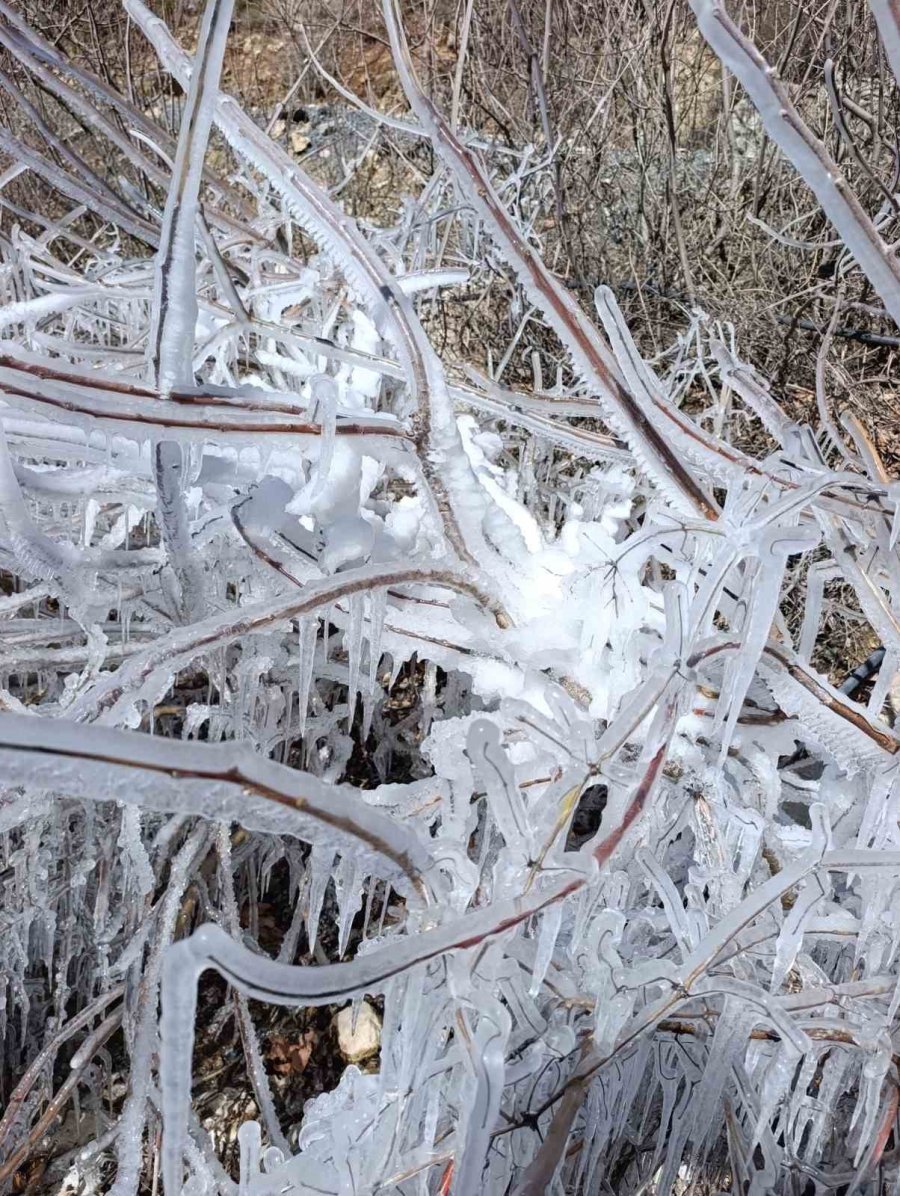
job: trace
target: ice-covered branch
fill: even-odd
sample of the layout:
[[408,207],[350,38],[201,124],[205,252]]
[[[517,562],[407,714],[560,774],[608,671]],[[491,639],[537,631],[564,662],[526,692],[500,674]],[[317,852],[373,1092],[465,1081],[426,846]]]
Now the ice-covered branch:
[[812,132],[796,108],[773,67],[768,64],[753,43],[730,18],[719,0],[690,0],[701,33],[723,63],[742,83],[758,112],[768,134],[793,164],[815,195],[847,247],[876,290],[895,322],[900,324],[900,267],[892,250],[883,240],[823,143]]
[[[385,9],[397,73],[436,157],[407,151],[405,121],[329,139],[297,160],[220,88],[230,0],[210,0],[193,56],[141,0],[126,0],[125,97],[37,33],[0,0],[0,86],[8,100],[4,144],[17,158],[0,176],[0,1026],[5,1061],[4,1176],[75,1131],[86,1141],[64,1157],[74,1191],[108,1188],[130,1196],[162,1179],[168,1193],[510,1193],[678,1190],[681,1184],[775,1191],[805,1173],[824,1189],[900,1177],[890,1137],[896,1116],[897,896],[900,850],[896,673],[900,665],[899,486],[853,392],[854,413],[828,410],[821,350],[817,396],[770,382],[741,356],[754,305],[730,323],[735,272],[692,272],[692,290],[719,318],[674,299],[651,327],[640,272],[624,289],[576,279],[598,309],[596,327],[553,271],[561,234],[554,193],[583,143],[498,148],[481,129],[457,135],[475,38],[455,66],[454,120],[446,123],[417,80],[395,3]],[[827,202],[841,241],[789,236],[805,215],[779,213],[776,252],[845,248],[893,301],[896,270],[882,243],[891,209],[869,223],[751,46],[714,5],[696,0],[703,26]],[[255,1000],[380,1029],[377,1060],[340,1070],[329,1033],[317,1036],[314,1083],[331,1087],[299,1108],[276,1055],[289,1012],[260,1017]],[[542,52],[524,5],[515,18],[538,94],[556,109],[555,16],[548,6]],[[208,1099],[218,1083],[259,1108],[228,1158]],[[843,140],[860,120],[884,149],[880,117],[827,79]],[[615,126],[625,79],[645,69],[641,41],[586,124]],[[625,188],[633,177],[618,131],[595,155]],[[874,4],[888,58],[895,57],[893,14]],[[410,198],[394,184],[432,164],[434,172]],[[850,437],[835,460],[815,421]],[[831,284],[819,274],[798,297],[817,305]],[[380,197],[376,221],[364,207],[370,168]],[[174,83],[152,75],[142,34]],[[651,187],[641,216],[658,244]],[[473,31],[483,12],[469,3],[460,18]],[[639,111],[652,124],[652,86]]]
[[[267,177],[304,228],[329,252],[336,257],[349,280],[387,334],[399,354],[417,407],[421,441],[428,450],[422,461],[451,545],[472,568],[479,571],[494,557],[480,529],[485,510],[459,442],[441,365],[416,317],[409,299],[353,222],[282,150],[266,137],[229,96],[219,95],[216,103],[215,120],[233,149]],[[194,76],[192,63],[173,41],[161,21],[153,17],[140,0],[125,0],[125,7],[159,53],[164,64],[184,86]]]
[[422,90],[416,78],[395,0],[385,0],[384,11],[394,56],[408,100],[440,155],[444,158],[463,194],[500,244],[532,302],[538,305],[570,354],[576,368],[599,397],[612,422],[660,487],[666,498],[715,520],[717,508],[659,429],[647,408],[623,385],[613,357],[572,296],[565,291],[515,225],[501,203],[481,161],[469,153]]
[[94,800],[120,800],[146,810],[188,813],[223,822],[235,822],[251,829],[292,834],[313,841],[312,823],[326,827],[346,851],[361,843],[410,882],[414,891],[425,894],[423,876],[434,868],[427,848],[410,829],[368,807],[352,789],[326,785],[317,779],[279,766],[238,745],[192,745],[138,734],[12,714],[0,714],[0,744],[7,782],[51,789],[74,796],[86,790]]

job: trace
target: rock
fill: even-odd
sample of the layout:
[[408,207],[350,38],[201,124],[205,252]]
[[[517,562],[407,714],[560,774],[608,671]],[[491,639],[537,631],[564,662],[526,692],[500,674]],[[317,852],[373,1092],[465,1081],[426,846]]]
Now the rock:
[[381,1020],[377,1011],[367,1002],[363,1002],[357,1015],[355,1028],[353,1024],[353,1005],[346,1007],[337,1014],[337,1028],[339,1048],[345,1059],[350,1063],[358,1063],[371,1057],[379,1051],[381,1040]]

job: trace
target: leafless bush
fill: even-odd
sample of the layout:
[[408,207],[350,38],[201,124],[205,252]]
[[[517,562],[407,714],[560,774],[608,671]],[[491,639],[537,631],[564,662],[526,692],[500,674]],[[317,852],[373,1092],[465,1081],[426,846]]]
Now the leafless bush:
[[[900,655],[899,494],[885,421],[899,316],[897,102],[900,28],[888,0],[838,9],[751,4],[729,15],[710,0],[630,7],[528,4],[331,9],[315,2],[232,13],[230,0],[156,13],[125,0],[123,13],[0,7],[0,332],[0,855],[4,1185],[111,1191],[410,1193],[893,1191],[900,1183],[897,1063],[900,831],[893,708]],[[368,998],[381,1055],[367,1070],[320,1058],[305,1108],[291,1089],[331,1031],[309,1014]]]

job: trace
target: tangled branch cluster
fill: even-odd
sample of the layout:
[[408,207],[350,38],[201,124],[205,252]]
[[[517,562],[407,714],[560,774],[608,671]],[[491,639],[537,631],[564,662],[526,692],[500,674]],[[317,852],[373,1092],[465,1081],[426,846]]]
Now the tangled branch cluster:
[[[722,327],[695,310],[676,345],[651,365],[641,355],[610,289],[595,292],[596,323],[560,282],[504,199],[533,167],[532,154],[500,155],[444,118],[419,85],[394,0],[384,12],[395,65],[415,119],[394,123],[433,146],[437,172],[391,230],[363,228],[219,88],[232,0],[209,0],[195,54],[187,55],[141,0],[124,0],[126,11],[185,95],[177,141],[130,100],[71,62],[0,3],[0,42],[32,81],[119,161],[115,176],[53,129],[13,78],[0,79],[44,149],[14,126],[2,131],[4,193],[27,174],[55,197],[3,237],[0,321],[0,813],[3,907],[1,1035],[18,1076],[0,1124],[8,1183],[73,1102],[97,1123],[94,1143],[65,1157],[71,1185],[129,1196],[159,1164],[166,1193],[237,1191],[190,1101],[198,983],[212,969],[229,982],[260,1119],[241,1127],[240,1193],[665,1193],[726,1186],[740,1193],[895,1190],[900,1181],[896,1015],[900,994],[900,741],[881,714],[900,661],[900,493],[858,421],[797,425]],[[841,271],[863,275],[900,324],[900,270],[883,213],[870,218],[755,46],[712,0],[691,0],[701,34],[754,102],[766,131],[808,184],[841,240]],[[513,306],[556,336],[568,359],[554,384],[515,390],[480,375],[451,376],[420,321],[422,300],[459,285],[486,264],[510,272]],[[385,1016],[378,1071],[347,1067],[336,1089],[309,1102],[299,1128],[281,1125],[247,999],[298,1007],[356,1002],[383,997]],[[813,668],[829,583],[849,585],[882,647],[839,689]],[[288,877],[284,932],[275,958],[245,921],[280,867]],[[871,0],[887,60],[900,72],[900,30],[888,0]],[[803,620],[790,625],[782,610],[786,591],[807,568]],[[398,718],[394,696],[403,669],[417,678],[412,711]],[[127,1091],[111,1097],[112,1043],[128,1058]],[[770,447],[753,456],[736,443],[751,424]]]

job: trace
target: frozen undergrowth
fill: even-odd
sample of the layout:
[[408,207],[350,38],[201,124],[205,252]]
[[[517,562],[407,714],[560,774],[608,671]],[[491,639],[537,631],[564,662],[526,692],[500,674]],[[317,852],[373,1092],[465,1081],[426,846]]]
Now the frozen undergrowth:
[[[231,982],[260,1120],[241,1129],[241,1193],[659,1193],[730,1184],[732,1192],[898,1190],[896,1019],[900,941],[899,742],[880,713],[900,659],[897,488],[855,424],[836,469],[828,441],[789,421],[723,329],[695,312],[675,346],[652,366],[641,359],[610,291],[598,289],[594,325],[540,260],[537,243],[507,212],[535,155],[493,169],[450,129],[418,88],[394,8],[385,14],[405,92],[441,169],[394,230],[359,228],[217,88],[231,3],[210,0],[195,57],[187,56],[139,0],[125,0],[128,14],[187,93],[178,144],[103,84],[76,71],[0,4],[2,45],[124,157],[117,187],[51,135],[51,158],[3,134],[15,162],[1,182],[31,170],[74,206],[67,217],[20,224],[3,242],[0,358],[0,740],[3,915],[1,1036],[20,1079],[0,1123],[7,1183],[72,1101],[96,1123],[96,1144],[69,1157],[69,1183],[88,1191],[113,1157],[116,1196],[129,1196],[159,1162],[166,1193],[235,1191],[191,1109],[191,1063],[199,973],[213,968]],[[422,329],[416,304],[481,269],[486,254],[513,273],[523,299],[564,345],[572,369],[524,394],[480,376],[452,382]],[[298,1135],[278,1121],[246,997],[297,1006],[353,1001],[382,995],[385,1017],[378,1073],[348,1067],[336,1089],[309,1104]],[[808,130],[780,108],[777,81],[718,9],[695,0],[701,30],[742,81],[829,212],[851,252],[893,311],[896,263]],[[883,648],[866,705],[811,667],[833,578],[849,583]],[[272,959],[240,924],[280,866],[290,875],[283,945]],[[794,636],[780,611],[783,591],[812,558],[804,622]],[[422,689],[405,720],[390,717],[392,683],[415,659]],[[119,1034],[131,1064],[125,1101],[108,1100],[109,1044]],[[228,180],[200,168],[214,127],[239,163]],[[728,443],[748,422],[764,427],[777,448],[756,460]],[[315,953],[324,917],[336,919],[334,961],[298,966]],[[349,761],[364,745],[377,783],[363,789]],[[887,4],[875,6],[889,56],[899,43]],[[295,254],[297,227],[318,247],[313,258]],[[699,417],[680,409],[687,393],[707,396]],[[103,227],[89,238],[80,223],[87,203]]]

